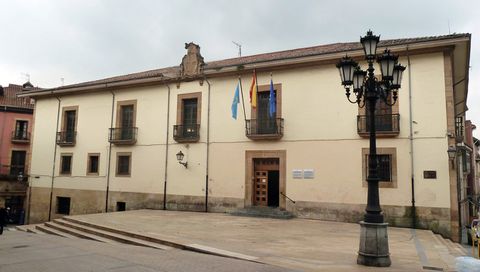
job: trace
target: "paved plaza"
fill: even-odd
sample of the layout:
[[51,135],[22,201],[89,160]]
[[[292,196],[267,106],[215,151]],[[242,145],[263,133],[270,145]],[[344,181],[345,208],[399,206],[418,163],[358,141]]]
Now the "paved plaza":
[[180,271],[197,271],[202,272],[221,271],[244,272],[242,271],[280,272],[289,271],[288,269],[256,263],[174,249],[170,250],[160,250],[143,247],[121,244],[110,244],[76,238],[65,238],[53,235],[28,233],[12,229],[0,236],[0,272],[81,272],[94,271],[129,272]]
[[389,238],[392,266],[386,269],[357,266],[356,261],[359,239],[359,225],[355,224],[302,219],[287,220],[231,216],[227,214],[149,210],[134,211],[76,216],[71,217],[90,223],[126,231],[197,248],[204,248],[212,253],[225,251],[244,259],[248,259],[258,262],[301,271],[420,271],[430,270],[451,271],[455,268],[455,257],[468,254],[467,250],[426,230],[415,230],[404,228],[389,228]]

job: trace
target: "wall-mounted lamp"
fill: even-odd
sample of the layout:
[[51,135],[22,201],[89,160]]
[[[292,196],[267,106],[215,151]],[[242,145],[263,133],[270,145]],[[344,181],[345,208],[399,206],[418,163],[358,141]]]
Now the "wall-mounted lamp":
[[184,168],[188,168],[188,162],[183,162],[184,155],[182,151],[181,151],[177,153],[176,156],[179,163],[180,164],[184,166],[186,167]]
[[454,160],[456,156],[457,152],[457,149],[453,146],[449,146],[448,150],[447,151],[450,162],[451,160],[452,166],[452,170],[454,167]]

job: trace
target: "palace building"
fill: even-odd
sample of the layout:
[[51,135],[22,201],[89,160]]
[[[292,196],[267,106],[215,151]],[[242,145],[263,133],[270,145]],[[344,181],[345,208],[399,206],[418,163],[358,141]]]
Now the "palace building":
[[[369,127],[366,123],[366,111],[347,102],[335,64],[347,53],[365,66],[360,42],[330,44],[216,61],[205,62],[198,45],[191,43],[184,45],[187,51],[179,66],[164,68],[48,89],[28,91],[21,94],[36,99],[35,119],[30,176],[31,198],[30,223],[46,221],[66,215],[107,212],[142,208],[218,212],[231,212],[265,206],[303,218],[351,222],[362,221],[367,197],[366,181]],[[380,171],[380,198],[385,219],[392,226],[426,228],[458,241],[462,229],[468,222],[461,217],[462,186],[466,186],[468,170],[463,158],[472,158],[472,147],[465,143],[465,122],[471,38],[469,33],[440,36],[386,40],[380,42],[378,52],[388,48],[399,56],[399,62],[406,66],[397,103],[392,108],[379,103],[377,110],[378,148]],[[249,90],[255,70],[257,87],[255,107],[251,104]],[[240,104],[232,103],[240,79],[241,87]],[[232,107],[237,107],[237,118],[232,118]],[[450,159],[448,150],[455,152]]]

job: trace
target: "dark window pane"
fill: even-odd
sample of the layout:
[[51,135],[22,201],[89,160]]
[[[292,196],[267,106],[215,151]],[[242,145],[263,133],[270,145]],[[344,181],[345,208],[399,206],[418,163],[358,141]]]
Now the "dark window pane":
[[[392,181],[391,172],[391,155],[377,155],[378,175],[380,181]],[[368,163],[369,155],[366,155],[366,163],[367,167],[366,172],[368,177]]]
[[92,155],[94,156],[90,156],[89,163],[89,173],[98,173],[98,168],[99,156],[97,155]]
[[65,142],[72,143],[74,142],[75,128],[76,116],[76,112],[75,110],[71,110],[69,111],[65,111]]
[[28,123],[28,121],[21,120],[17,120],[19,121],[16,121],[15,134],[15,139],[19,139],[19,140],[23,139],[27,139]]
[[70,155],[65,155],[61,157],[61,174],[70,174],[71,172],[71,164],[72,156]]
[[[271,117],[269,112],[270,106],[270,91],[264,91],[257,94],[257,133],[260,134],[272,134],[276,133],[277,129],[276,118],[275,116]],[[276,89],[274,92],[276,97]]]
[[133,128],[132,130],[134,119],[134,105],[123,105],[125,106],[121,106],[121,135],[120,134],[121,138],[120,140],[131,140],[133,136]]
[[196,125],[197,123],[197,109],[198,103],[197,98],[192,98],[194,99],[184,99],[183,102],[183,125],[185,126],[192,125]]
[[25,169],[26,151],[12,151],[11,156],[10,175],[17,176],[21,173],[24,174]]
[[61,214],[68,215],[70,211],[70,198],[68,197],[57,197],[57,214]]
[[130,173],[130,156],[128,155],[120,155],[122,156],[118,156],[118,167],[117,174],[122,175],[129,175]]

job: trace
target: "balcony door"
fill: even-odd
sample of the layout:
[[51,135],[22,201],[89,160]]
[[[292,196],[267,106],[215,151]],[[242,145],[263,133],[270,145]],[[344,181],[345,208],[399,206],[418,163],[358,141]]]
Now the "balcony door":
[[[378,99],[376,104],[375,115],[376,113],[375,121],[375,125],[376,131],[392,131],[393,126],[392,107],[386,104],[382,99]],[[368,108],[366,111],[366,123],[367,131],[370,131],[369,112]],[[388,104],[391,104],[391,96],[388,96],[387,99]],[[368,102],[367,105],[368,107]]]
[[196,131],[197,129],[197,112],[198,102],[197,98],[193,98],[191,99],[184,99],[183,102],[183,110],[182,114],[183,118],[182,122],[183,128],[182,132],[184,137],[196,137],[197,133]]
[[76,111],[74,110],[66,110],[64,118],[65,118],[64,122],[65,136],[65,142],[69,143],[74,142],[76,122]]
[[28,123],[28,121],[24,120],[17,120],[16,123],[15,130],[14,139],[19,140],[23,140],[27,139]]
[[269,113],[269,107],[270,101],[269,97],[270,95],[269,91],[265,91],[261,92],[258,92],[257,99],[257,123],[256,125],[258,134],[277,134],[277,129],[276,116],[271,117]]
[[21,172],[24,175],[25,171],[26,151],[17,151],[13,150],[11,156],[10,171],[10,175],[14,176],[18,176]]
[[133,135],[134,113],[134,105],[122,105],[120,109],[121,110],[120,115],[121,135],[121,140],[128,140],[132,139]]

